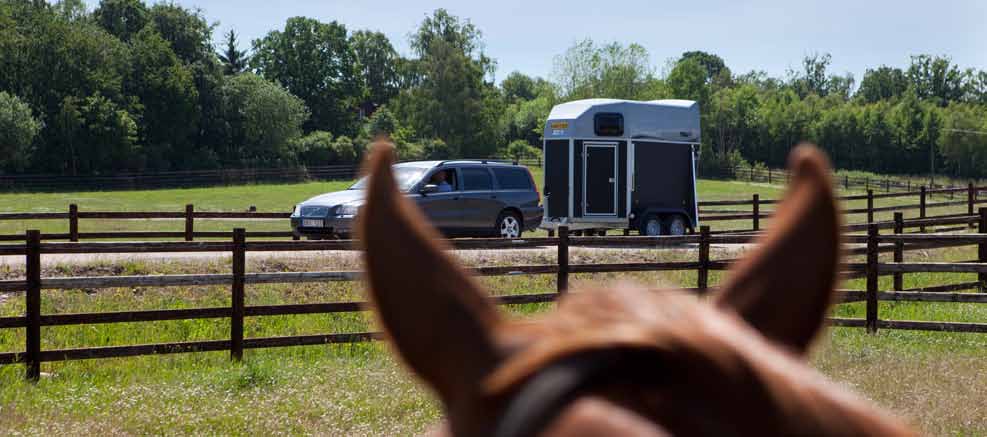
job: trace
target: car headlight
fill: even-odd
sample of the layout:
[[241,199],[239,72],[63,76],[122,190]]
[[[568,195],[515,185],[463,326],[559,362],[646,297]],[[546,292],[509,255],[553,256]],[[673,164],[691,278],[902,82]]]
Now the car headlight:
[[337,208],[336,213],[337,216],[354,216],[358,214],[359,205],[351,204],[344,204]]

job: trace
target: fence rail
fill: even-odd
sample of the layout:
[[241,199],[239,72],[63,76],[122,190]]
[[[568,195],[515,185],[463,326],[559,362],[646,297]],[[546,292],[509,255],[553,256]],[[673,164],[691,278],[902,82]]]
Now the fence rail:
[[[232,360],[242,360],[243,349],[359,342],[381,339],[379,332],[334,333],[299,336],[244,338],[243,318],[282,315],[317,314],[367,311],[366,302],[337,302],[252,306],[245,305],[243,291],[247,284],[353,281],[362,278],[362,271],[247,273],[245,258],[249,251],[358,250],[352,241],[312,241],[308,242],[248,241],[245,229],[236,229],[228,242],[149,242],[45,243],[40,231],[27,231],[22,244],[0,245],[0,254],[26,256],[25,279],[0,281],[0,292],[24,291],[25,315],[0,318],[0,329],[25,329],[25,349],[21,352],[0,353],[0,364],[25,363],[27,379],[38,380],[42,362],[209,351],[229,351]],[[847,255],[865,255],[866,261],[843,264],[843,276],[867,278],[865,290],[844,290],[842,303],[866,302],[866,319],[834,318],[831,324],[844,327],[865,327],[870,333],[882,328],[958,332],[987,332],[987,324],[884,320],[878,318],[879,301],[899,301],[987,303],[987,294],[955,292],[977,288],[982,290],[987,282],[987,208],[981,208],[975,216],[939,219],[905,220],[899,212],[892,223],[894,233],[881,235],[882,224],[869,223],[866,235],[846,235],[846,244],[867,246],[846,248]],[[664,271],[696,271],[696,288],[690,289],[701,294],[710,291],[709,272],[728,269],[734,259],[715,260],[710,257],[711,245],[750,244],[758,235],[715,235],[704,225],[698,235],[674,236],[587,237],[571,236],[567,228],[561,226],[557,237],[512,240],[494,239],[446,240],[451,249],[488,249],[556,246],[558,256],[556,264],[474,267],[471,273],[482,276],[557,274],[556,292],[492,297],[501,305],[552,302],[567,291],[570,275],[609,272]],[[88,288],[201,286],[206,285],[230,285],[231,306],[219,307],[91,313],[49,314],[41,313],[41,290]],[[149,252],[228,252],[233,254],[230,274],[123,276],[41,277],[41,255],[65,253],[144,253]],[[230,338],[204,341],[45,350],[41,349],[41,327],[140,322],[189,319],[230,319]],[[696,261],[589,264],[570,264],[569,247],[673,247],[685,244],[698,245]],[[978,248],[978,260],[958,263],[903,263],[904,252],[932,247],[952,247],[975,244]],[[978,273],[978,281],[932,287],[921,290],[902,290],[902,275],[920,272]],[[946,222],[977,223],[979,234],[924,235],[904,233],[907,228]],[[893,291],[879,291],[877,277],[884,275],[894,276]],[[893,252],[895,262],[878,262],[881,252]]]
[[[67,220],[69,232],[42,234],[43,241],[66,240],[73,242],[100,239],[181,239],[188,241],[205,238],[232,238],[233,232],[213,231],[196,231],[196,220],[286,220],[291,216],[291,212],[229,212],[197,211],[193,204],[186,205],[185,211],[83,211],[75,204],[70,204],[66,212],[46,212],[42,213],[10,212],[0,213],[0,221]],[[872,223],[876,213],[896,211],[918,210],[919,219],[926,218],[930,209],[967,205],[967,215],[972,216],[977,205],[987,204],[987,199],[980,199],[980,192],[987,192],[987,187],[975,187],[971,183],[968,187],[928,190],[923,187],[918,191],[878,194],[871,191],[864,195],[852,195],[839,197],[844,201],[866,200],[867,208],[850,208],[843,211],[848,218],[855,215],[865,215],[865,223],[856,223],[846,229],[852,233],[866,230],[867,223]],[[770,219],[775,212],[762,207],[778,204],[779,199],[763,199],[755,193],[750,200],[716,200],[699,202],[701,223],[751,221],[750,229],[733,229],[728,232],[756,232],[761,230],[762,219]],[[184,231],[144,231],[80,232],[80,220],[133,220],[150,219],[184,221]],[[299,238],[290,231],[247,231],[247,238]],[[965,193],[965,200],[929,203],[928,198],[933,195],[951,195],[957,193]],[[917,203],[875,207],[876,200],[910,198],[914,196]],[[24,234],[0,234],[0,242],[24,241]],[[750,207],[750,211],[735,209],[723,210],[719,207]],[[881,222],[881,227],[890,227],[892,222]],[[950,216],[939,215],[934,218],[945,218]],[[961,218],[954,224],[964,224]],[[952,217],[962,216],[955,213]]]

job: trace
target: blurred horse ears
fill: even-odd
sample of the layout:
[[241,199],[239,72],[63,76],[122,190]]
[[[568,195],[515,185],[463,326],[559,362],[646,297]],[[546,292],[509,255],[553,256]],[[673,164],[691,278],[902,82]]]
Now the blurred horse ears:
[[822,326],[832,298],[837,281],[840,252],[840,216],[830,178],[830,168],[827,158],[814,145],[804,144],[795,148],[789,157],[790,183],[783,201],[776,210],[770,232],[759,240],[756,251],[736,264],[729,279],[713,302],[721,308],[736,313],[766,337],[799,353],[804,353]]

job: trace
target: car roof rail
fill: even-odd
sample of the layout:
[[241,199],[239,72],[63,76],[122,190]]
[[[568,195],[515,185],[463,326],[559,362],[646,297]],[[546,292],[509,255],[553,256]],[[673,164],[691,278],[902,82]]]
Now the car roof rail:
[[441,166],[446,164],[453,163],[461,162],[468,163],[479,163],[483,164],[494,163],[504,164],[519,165],[519,161],[517,160],[502,159],[492,158],[480,158],[476,159],[472,158],[462,158],[458,159],[443,160],[436,166]]

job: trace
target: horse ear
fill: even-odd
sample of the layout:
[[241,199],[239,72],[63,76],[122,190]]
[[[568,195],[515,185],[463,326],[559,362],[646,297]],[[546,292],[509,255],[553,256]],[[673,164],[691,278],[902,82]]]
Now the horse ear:
[[768,235],[762,238],[754,254],[738,262],[723,289],[713,300],[720,308],[734,311],[765,336],[798,352],[804,353],[819,330],[829,307],[837,279],[840,251],[839,231],[841,222],[830,178],[828,161],[820,151],[811,145],[799,145],[789,157],[789,168],[792,173],[790,184],[784,200],[777,209]]
[[380,321],[405,362],[447,401],[462,394],[464,390],[476,390],[477,382],[489,372],[499,359],[494,337],[495,328],[500,322],[500,316],[477,284],[445,252],[437,233],[426,224],[427,220],[417,207],[398,191],[391,168],[394,161],[393,145],[383,142],[377,142],[365,169],[370,178],[366,202],[359,214],[358,234],[365,250],[365,261],[371,297]]

